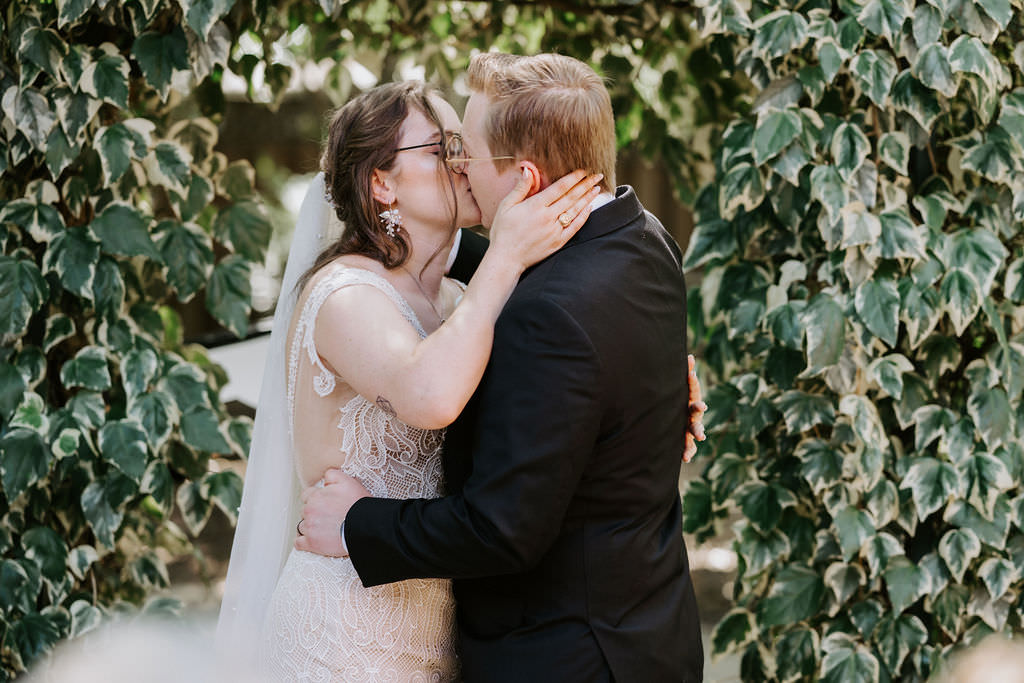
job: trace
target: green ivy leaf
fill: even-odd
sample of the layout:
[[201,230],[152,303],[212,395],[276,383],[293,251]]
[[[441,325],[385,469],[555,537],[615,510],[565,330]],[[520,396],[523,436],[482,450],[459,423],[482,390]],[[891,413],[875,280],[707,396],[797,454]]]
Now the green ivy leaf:
[[971,529],[953,529],[946,533],[939,542],[939,554],[945,562],[951,574],[957,583],[962,583],[964,575],[973,559],[979,556],[981,552],[981,543],[976,534]]
[[867,280],[856,289],[855,304],[858,316],[868,329],[883,340],[891,347],[895,347],[897,342],[899,323],[900,298],[896,285],[892,280]]
[[999,78],[999,67],[997,61],[982,41],[973,36],[961,35],[950,45],[949,54],[950,67],[957,72],[975,74],[989,87],[996,88]]
[[242,256],[234,255],[227,257],[215,266],[207,286],[206,307],[219,322],[240,338],[244,338],[248,330],[251,291],[249,263]]
[[149,494],[165,516],[169,516],[173,508],[174,500],[174,480],[168,467],[161,460],[154,460],[149,463],[140,486],[140,493]]
[[926,570],[914,564],[904,556],[897,556],[890,559],[883,575],[884,580],[893,609],[893,614],[900,614],[931,591],[931,581],[930,576]]
[[908,359],[901,354],[890,354],[872,362],[867,373],[870,380],[878,384],[886,394],[898,399],[902,396],[903,386],[903,374],[914,372],[914,367]]
[[123,122],[119,122],[99,130],[95,140],[94,146],[99,155],[105,181],[108,185],[114,183],[130,168],[132,158],[140,159],[145,157],[148,146],[145,129],[140,130],[136,127]]
[[60,214],[55,207],[46,203],[40,203],[27,199],[20,199],[7,203],[0,211],[0,222],[12,223],[22,229],[27,228],[33,240],[40,243],[47,243],[65,230],[65,224]]
[[892,259],[901,258],[926,259],[925,238],[926,231],[914,225],[905,209],[898,209],[884,212],[879,216],[880,230],[880,243],[882,257]]
[[61,381],[65,388],[69,389],[79,387],[95,391],[105,391],[111,387],[111,379],[107,363],[106,353],[102,347],[94,346],[88,346],[83,348],[71,359],[65,362],[61,369]]
[[43,264],[45,272],[56,272],[64,289],[84,299],[91,299],[93,282],[100,253],[100,245],[90,237],[89,232],[84,228],[69,228],[53,239],[44,256]]
[[186,13],[185,17],[187,23],[201,39],[205,40],[210,30],[219,19],[228,13],[234,4],[235,0],[188,0],[183,4]]
[[980,387],[971,396],[968,402],[968,410],[982,437],[990,448],[995,448],[1001,444],[1012,440],[1015,434],[1013,415],[1010,402],[1005,391],[1001,388],[988,388]]
[[752,613],[745,609],[739,608],[731,611],[717,623],[712,634],[712,642],[713,652],[719,655],[740,651],[743,647],[752,642],[755,632],[754,618]]
[[732,167],[722,180],[719,190],[719,210],[722,217],[727,220],[733,219],[741,208],[750,211],[756,209],[763,201],[765,197],[765,189],[760,172],[757,167],[749,163],[743,162]]
[[755,51],[772,59],[789,53],[803,46],[808,36],[808,25],[806,20],[800,13],[783,10],[778,10],[762,17],[754,23],[753,32],[754,39],[753,46]]
[[808,368],[804,373],[810,375],[816,374],[838,362],[845,343],[845,317],[839,305],[827,294],[821,293],[813,298],[802,316],[806,332],[806,355]]
[[227,470],[220,472],[207,474],[203,479],[202,483],[205,493],[210,501],[220,509],[233,525],[237,523],[238,514],[241,503],[243,486],[242,478],[234,471]]
[[153,31],[145,32],[137,37],[132,48],[132,53],[142,70],[148,84],[155,88],[160,96],[161,100],[165,100],[175,71],[186,71],[190,68],[188,58],[188,44],[184,33],[180,26],[175,26],[169,33],[163,34]]
[[170,196],[182,221],[191,221],[210,205],[214,196],[214,186],[208,179],[197,173],[193,173],[190,177],[188,186],[183,196],[178,193],[171,191]]
[[22,396],[27,389],[25,379],[15,366],[0,361],[0,420],[8,420],[22,400]]
[[810,438],[801,442],[797,448],[795,454],[801,461],[801,474],[811,485],[816,494],[820,494],[824,490],[832,485],[841,478],[843,469],[843,454],[830,446],[825,442],[819,439]]
[[826,166],[816,166],[811,172],[811,187],[812,197],[820,202],[832,220],[838,220],[842,209],[849,203],[849,194],[845,182],[834,166],[824,165]]
[[943,308],[948,314],[957,336],[962,335],[970,323],[976,316],[981,306],[982,295],[979,284],[973,275],[964,268],[951,268],[942,280],[939,295],[944,304]]
[[201,496],[199,483],[186,481],[178,489],[176,500],[186,525],[192,535],[197,536],[205,526],[213,509],[210,502]]
[[191,158],[185,150],[175,143],[164,141],[157,144],[146,158],[144,164],[151,183],[155,185],[163,186],[177,193],[183,193],[189,185],[191,174]]
[[141,255],[160,263],[160,255],[152,241],[148,230],[149,220],[129,204],[117,201],[107,205],[89,227],[100,239],[105,253],[127,256]]
[[775,648],[776,664],[781,680],[798,680],[811,679],[817,671],[820,654],[820,645],[819,636],[816,630],[808,628],[788,629],[778,641]]
[[778,488],[759,482],[750,482],[737,492],[738,502],[740,508],[757,530],[763,533],[768,533],[776,528],[781,517],[782,509]]
[[[919,520],[923,521],[932,513],[946,505],[952,497],[959,495],[959,477],[951,464],[934,458],[922,456],[915,459],[900,485],[900,489],[910,489],[911,491]],[[919,421],[918,429],[923,428]]]
[[958,87],[957,82],[954,78],[950,65],[949,55],[945,46],[937,43],[933,43],[924,47],[919,53],[910,72],[925,86],[937,91],[950,98],[956,95]]
[[969,457],[959,465],[967,501],[982,513],[986,518],[991,519],[995,512],[995,506],[1000,494],[1013,487],[1013,481],[1003,462],[988,453],[978,453]]
[[978,573],[990,595],[992,600],[996,601],[1006,594],[1010,587],[1020,579],[1020,572],[1016,566],[1006,558],[990,557],[982,563]]
[[29,143],[36,149],[45,153],[45,145],[51,131],[57,122],[53,107],[45,96],[34,88],[19,88],[12,85],[3,96],[3,105],[4,111],[13,113],[12,120],[17,129],[22,132]]
[[26,60],[34,64],[56,80],[61,80],[61,65],[68,51],[67,46],[58,33],[52,29],[39,27],[31,27],[22,34],[18,50],[18,60]]
[[991,128],[985,135],[982,142],[970,148],[961,161],[962,167],[972,171],[996,183],[1010,184],[1011,173],[1018,168],[1017,158],[1020,152],[1015,149],[1016,145],[1008,133],[998,125]]
[[69,610],[71,617],[71,626],[70,637],[74,639],[94,630],[101,625],[103,617],[102,611],[87,600],[76,600],[71,606]]
[[99,447],[104,457],[137,484],[141,481],[147,465],[148,453],[146,442],[146,433],[138,424],[131,420],[117,420],[106,423],[99,431]]
[[56,439],[51,442],[51,449],[55,457],[59,460],[76,456],[78,451],[81,440],[81,434],[79,430],[67,428],[61,430]]
[[[877,145],[880,160],[898,173],[904,176],[908,174],[910,144],[910,140],[906,133],[899,131],[882,134]],[[905,213],[905,209],[901,211]]]
[[102,256],[98,262],[92,288],[94,303],[97,314],[111,320],[115,320],[122,315],[122,308],[125,298],[125,283],[116,261],[108,256]]
[[42,397],[33,392],[26,392],[15,411],[10,423],[10,427],[23,427],[37,432],[44,436],[48,433],[49,423],[46,413],[46,405]]
[[825,583],[834,596],[836,606],[843,607],[853,595],[859,590],[861,586],[866,584],[866,574],[858,564],[849,564],[842,562],[836,562],[829,566],[825,573]]
[[215,225],[215,233],[218,239],[228,245],[238,254],[251,261],[262,262],[272,231],[272,227],[262,207],[254,202],[246,200],[236,202],[218,215]]
[[[684,260],[684,267],[688,269],[694,269],[714,259],[720,259],[730,256],[736,252],[738,246],[732,224],[728,221],[716,219],[699,223],[691,234]],[[1024,259],[1021,259],[1022,273],[1024,273]],[[1024,299],[1024,285],[1021,290]]]
[[[1009,300],[1015,303],[1024,303],[1024,258],[1018,258],[1007,267],[1003,289],[1006,296]],[[4,278],[0,278],[1,283]]]
[[69,400],[68,406],[76,420],[84,428],[96,429],[103,425],[106,419],[105,405],[101,394],[85,391],[80,391]]
[[756,576],[765,570],[771,567],[781,559],[789,554],[791,545],[786,536],[777,530],[762,535],[752,527],[747,527],[741,534],[741,538],[738,548],[739,552],[746,560],[748,576]]
[[108,548],[113,548],[115,541],[115,533],[123,521],[124,513],[111,504],[105,484],[106,480],[96,480],[87,485],[81,496],[81,506],[86,520],[93,531],[98,542]]
[[830,150],[835,163],[835,167],[843,181],[848,182],[858,170],[867,158],[870,148],[870,144],[867,137],[857,124],[842,123],[833,134]]
[[686,533],[694,533],[710,525],[713,520],[713,509],[711,489],[707,483],[701,480],[693,480],[686,482],[681,499],[683,511],[683,528]]
[[934,6],[927,4],[920,4],[915,8],[912,20],[912,32],[915,42],[919,46],[926,46],[939,40],[941,36],[943,20],[942,13]]
[[24,615],[12,625],[8,634],[8,642],[20,652],[21,658],[25,665],[29,666],[54,647],[65,634],[69,621],[66,610],[51,606],[44,609],[42,613],[32,611]]
[[0,255],[0,337],[11,335],[19,336],[25,332],[29,319],[43,306],[49,295],[49,287],[35,263],[26,259],[17,259],[4,255]]
[[158,368],[158,360],[155,352],[150,349],[136,349],[129,352],[121,361],[121,368],[122,382],[127,396],[130,400],[146,391],[150,384],[155,379]]
[[908,3],[903,0],[871,0],[863,6],[857,17],[860,24],[873,34],[883,36],[892,46],[896,37],[900,34],[903,24],[909,15]]
[[55,126],[47,139],[45,156],[47,167],[55,180],[60,176],[64,169],[76,159],[82,147],[69,141],[61,126]]
[[162,391],[150,391],[136,396],[128,401],[128,416],[140,424],[143,428],[150,446],[155,450],[166,441],[178,419],[178,412],[170,397]]
[[84,70],[80,83],[81,89],[92,96],[109,103],[121,109],[127,109],[129,92],[129,64],[120,54],[117,48],[112,43],[104,43],[97,54]]
[[880,108],[886,108],[890,91],[898,70],[896,62],[888,52],[869,50],[864,50],[855,56],[850,64],[850,70],[853,74],[860,89]]
[[801,118],[797,112],[792,110],[766,110],[759,115],[753,141],[754,162],[759,166],[776,156],[799,136],[802,126]]
[[25,532],[22,536],[22,545],[25,550],[25,557],[37,564],[43,577],[54,582],[60,581],[65,577],[68,549],[63,539],[53,530],[47,527],[37,526]]
[[950,637],[959,637],[962,633],[962,626],[965,618],[970,591],[967,587],[953,584],[947,587],[932,599],[931,613],[935,615],[936,622]]
[[934,91],[922,84],[911,74],[910,70],[905,70],[897,76],[892,86],[891,95],[896,109],[907,113],[926,131],[930,131],[935,121],[944,111]]
[[795,623],[811,617],[818,612],[824,599],[825,586],[821,576],[812,569],[789,564],[778,571],[770,594],[761,605],[760,622],[762,626],[776,626]]
[[219,430],[219,423],[216,415],[208,408],[201,406],[196,406],[188,410],[184,411],[181,417],[181,432],[186,444],[201,451],[213,453],[229,453],[231,450],[229,445]]
[[195,365],[183,363],[169,369],[160,384],[160,388],[165,388],[174,399],[179,411],[184,412],[197,405],[210,405],[204,374]]
[[890,614],[885,616],[878,624],[874,633],[873,638],[883,659],[883,663],[892,676],[898,677],[903,662],[910,653],[916,651],[928,642],[928,632],[917,616],[908,614],[903,614],[896,616]]
[[68,25],[78,21],[95,4],[95,0],[57,0],[57,4],[59,12],[59,28],[63,29]]
[[875,524],[867,512],[848,506],[838,513],[833,519],[844,560],[848,562],[860,552],[861,547],[868,538],[875,535]]
[[26,490],[48,474],[53,458],[41,434],[33,430],[22,428],[15,428],[0,437],[0,479],[8,501],[14,501]]
[[835,413],[832,401],[829,397],[818,394],[811,394],[795,390],[791,390],[784,393],[777,401],[777,406],[783,413],[787,429],[792,434],[798,434],[809,430],[818,425],[830,426],[834,423]]

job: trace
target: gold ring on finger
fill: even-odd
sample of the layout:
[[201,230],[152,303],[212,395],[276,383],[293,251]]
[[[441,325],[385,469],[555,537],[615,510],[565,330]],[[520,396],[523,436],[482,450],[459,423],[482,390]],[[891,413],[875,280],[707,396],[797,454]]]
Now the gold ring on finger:
[[563,227],[566,227],[572,222],[573,218],[566,212],[562,212],[558,217],[558,221]]

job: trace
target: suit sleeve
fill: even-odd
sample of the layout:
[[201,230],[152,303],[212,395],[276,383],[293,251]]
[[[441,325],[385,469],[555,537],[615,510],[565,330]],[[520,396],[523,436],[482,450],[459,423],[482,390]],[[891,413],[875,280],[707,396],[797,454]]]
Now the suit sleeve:
[[566,311],[548,300],[510,302],[498,320],[491,360],[480,388],[480,415],[474,443],[472,472],[460,493],[433,500],[362,499],[352,508],[346,520],[345,533],[350,555],[363,583],[368,586],[419,577],[465,578],[521,572],[535,565],[555,540],[568,506],[593,449],[600,421],[600,363],[590,339]]

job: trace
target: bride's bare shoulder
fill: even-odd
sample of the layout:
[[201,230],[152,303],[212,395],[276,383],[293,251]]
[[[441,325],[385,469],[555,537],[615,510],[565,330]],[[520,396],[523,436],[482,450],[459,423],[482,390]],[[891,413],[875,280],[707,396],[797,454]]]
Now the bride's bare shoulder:
[[357,254],[345,254],[334,259],[322,267],[308,279],[301,294],[303,299],[322,281],[341,268],[355,268],[371,272],[387,279],[388,271],[376,260]]

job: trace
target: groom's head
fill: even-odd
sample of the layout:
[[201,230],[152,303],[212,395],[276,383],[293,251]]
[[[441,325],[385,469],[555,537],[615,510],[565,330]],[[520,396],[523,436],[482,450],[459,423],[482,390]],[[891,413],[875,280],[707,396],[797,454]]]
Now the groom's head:
[[611,191],[615,186],[615,126],[609,95],[601,78],[586,64],[570,57],[553,54],[518,56],[496,53],[477,54],[468,65],[467,82],[472,93],[466,108],[463,124],[465,155],[472,158],[510,156],[514,159],[484,160],[468,163],[466,172],[486,226],[490,226],[498,205],[527,169],[534,177],[534,192],[578,168],[591,173],[603,173],[602,190]]

